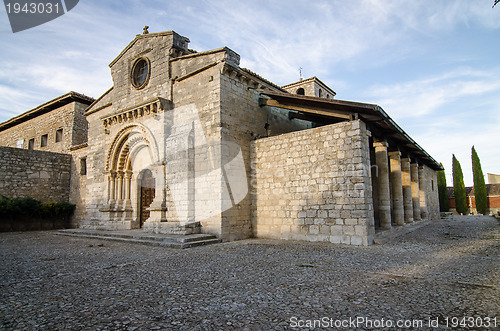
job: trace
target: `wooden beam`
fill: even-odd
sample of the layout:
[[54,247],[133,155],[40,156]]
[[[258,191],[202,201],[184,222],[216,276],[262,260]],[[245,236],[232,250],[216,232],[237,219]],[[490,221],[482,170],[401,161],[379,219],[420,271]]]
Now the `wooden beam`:
[[306,114],[293,111],[289,111],[289,119],[298,119],[313,122],[324,125],[332,124],[340,122],[345,121],[344,119],[322,116],[314,114]]
[[302,105],[303,106],[295,105],[290,105],[285,103],[281,103],[275,100],[262,98],[260,105],[263,106],[268,106],[281,108],[285,109],[298,111],[300,112],[319,115],[350,120],[352,112],[350,112],[327,110],[312,106]]

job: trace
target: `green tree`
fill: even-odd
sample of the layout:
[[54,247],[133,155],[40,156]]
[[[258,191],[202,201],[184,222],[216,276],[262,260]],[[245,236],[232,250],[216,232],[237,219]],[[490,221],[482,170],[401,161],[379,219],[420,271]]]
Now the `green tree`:
[[474,145],[472,148],[472,164],[473,172],[474,192],[476,207],[478,213],[485,215],[488,207],[487,194],[487,190],[479,158],[476,151]]
[[459,214],[465,214],[468,209],[467,204],[465,187],[464,183],[463,174],[460,163],[456,158],[454,153],[452,158],[453,172],[453,181],[455,200],[456,209]]
[[[449,199],[447,187],[445,171],[441,170],[437,172],[437,181],[439,198],[440,210],[442,212],[448,212],[449,210]],[[443,167],[442,162],[441,165],[442,169]]]

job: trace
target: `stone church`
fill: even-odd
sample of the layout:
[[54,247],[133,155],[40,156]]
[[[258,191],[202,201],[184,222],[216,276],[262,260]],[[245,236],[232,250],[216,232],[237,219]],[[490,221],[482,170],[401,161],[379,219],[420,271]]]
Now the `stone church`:
[[[376,231],[387,231],[423,220],[439,219],[436,171],[441,169],[440,165],[407,134],[377,105],[335,99],[336,93],[315,76],[281,87],[239,65],[240,55],[226,47],[198,53],[188,48],[189,39],[174,32],[148,33],[137,35],[110,64],[113,86],[96,100],[77,93],[71,92],[0,124],[0,139],[1,153],[11,153],[15,149],[25,149],[26,153],[55,152],[72,156],[68,174],[68,200],[77,205],[74,226],[90,229],[120,230],[141,228],[146,232],[179,234],[210,233],[225,241],[237,240],[251,237],[333,242],[357,245],[371,245]],[[17,188],[9,186],[6,165],[0,169],[0,194],[15,196]],[[49,180],[52,173],[61,176],[57,171],[46,171]]]

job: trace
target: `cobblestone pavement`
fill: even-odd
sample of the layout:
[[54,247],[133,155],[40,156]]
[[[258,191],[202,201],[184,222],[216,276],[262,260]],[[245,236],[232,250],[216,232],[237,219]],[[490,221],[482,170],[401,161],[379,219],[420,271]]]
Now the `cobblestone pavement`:
[[355,247],[318,243],[248,240],[181,250],[61,236],[52,232],[0,233],[0,329],[127,330],[162,329],[181,330],[243,329],[254,330],[289,329],[295,326],[306,326],[317,318],[326,326],[344,325],[346,329],[355,329],[353,321],[357,329],[367,329],[371,326],[387,326],[394,322],[392,329],[405,329],[395,323],[415,324],[409,329],[431,329],[438,317],[440,329],[446,329],[445,317],[481,317],[486,324],[486,317],[497,318],[496,329],[500,329],[500,225],[493,217],[455,217],[447,220],[431,223],[383,244],[366,247]]

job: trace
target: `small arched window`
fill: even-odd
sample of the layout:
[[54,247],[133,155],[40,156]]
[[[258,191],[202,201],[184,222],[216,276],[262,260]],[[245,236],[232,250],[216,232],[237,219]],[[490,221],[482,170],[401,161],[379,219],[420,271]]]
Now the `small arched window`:
[[318,94],[318,95],[320,98],[323,97],[323,93],[322,89],[319,89]]
[[298,88],[296,92],[297,95],[305,95],[305,91],[304,88]]

